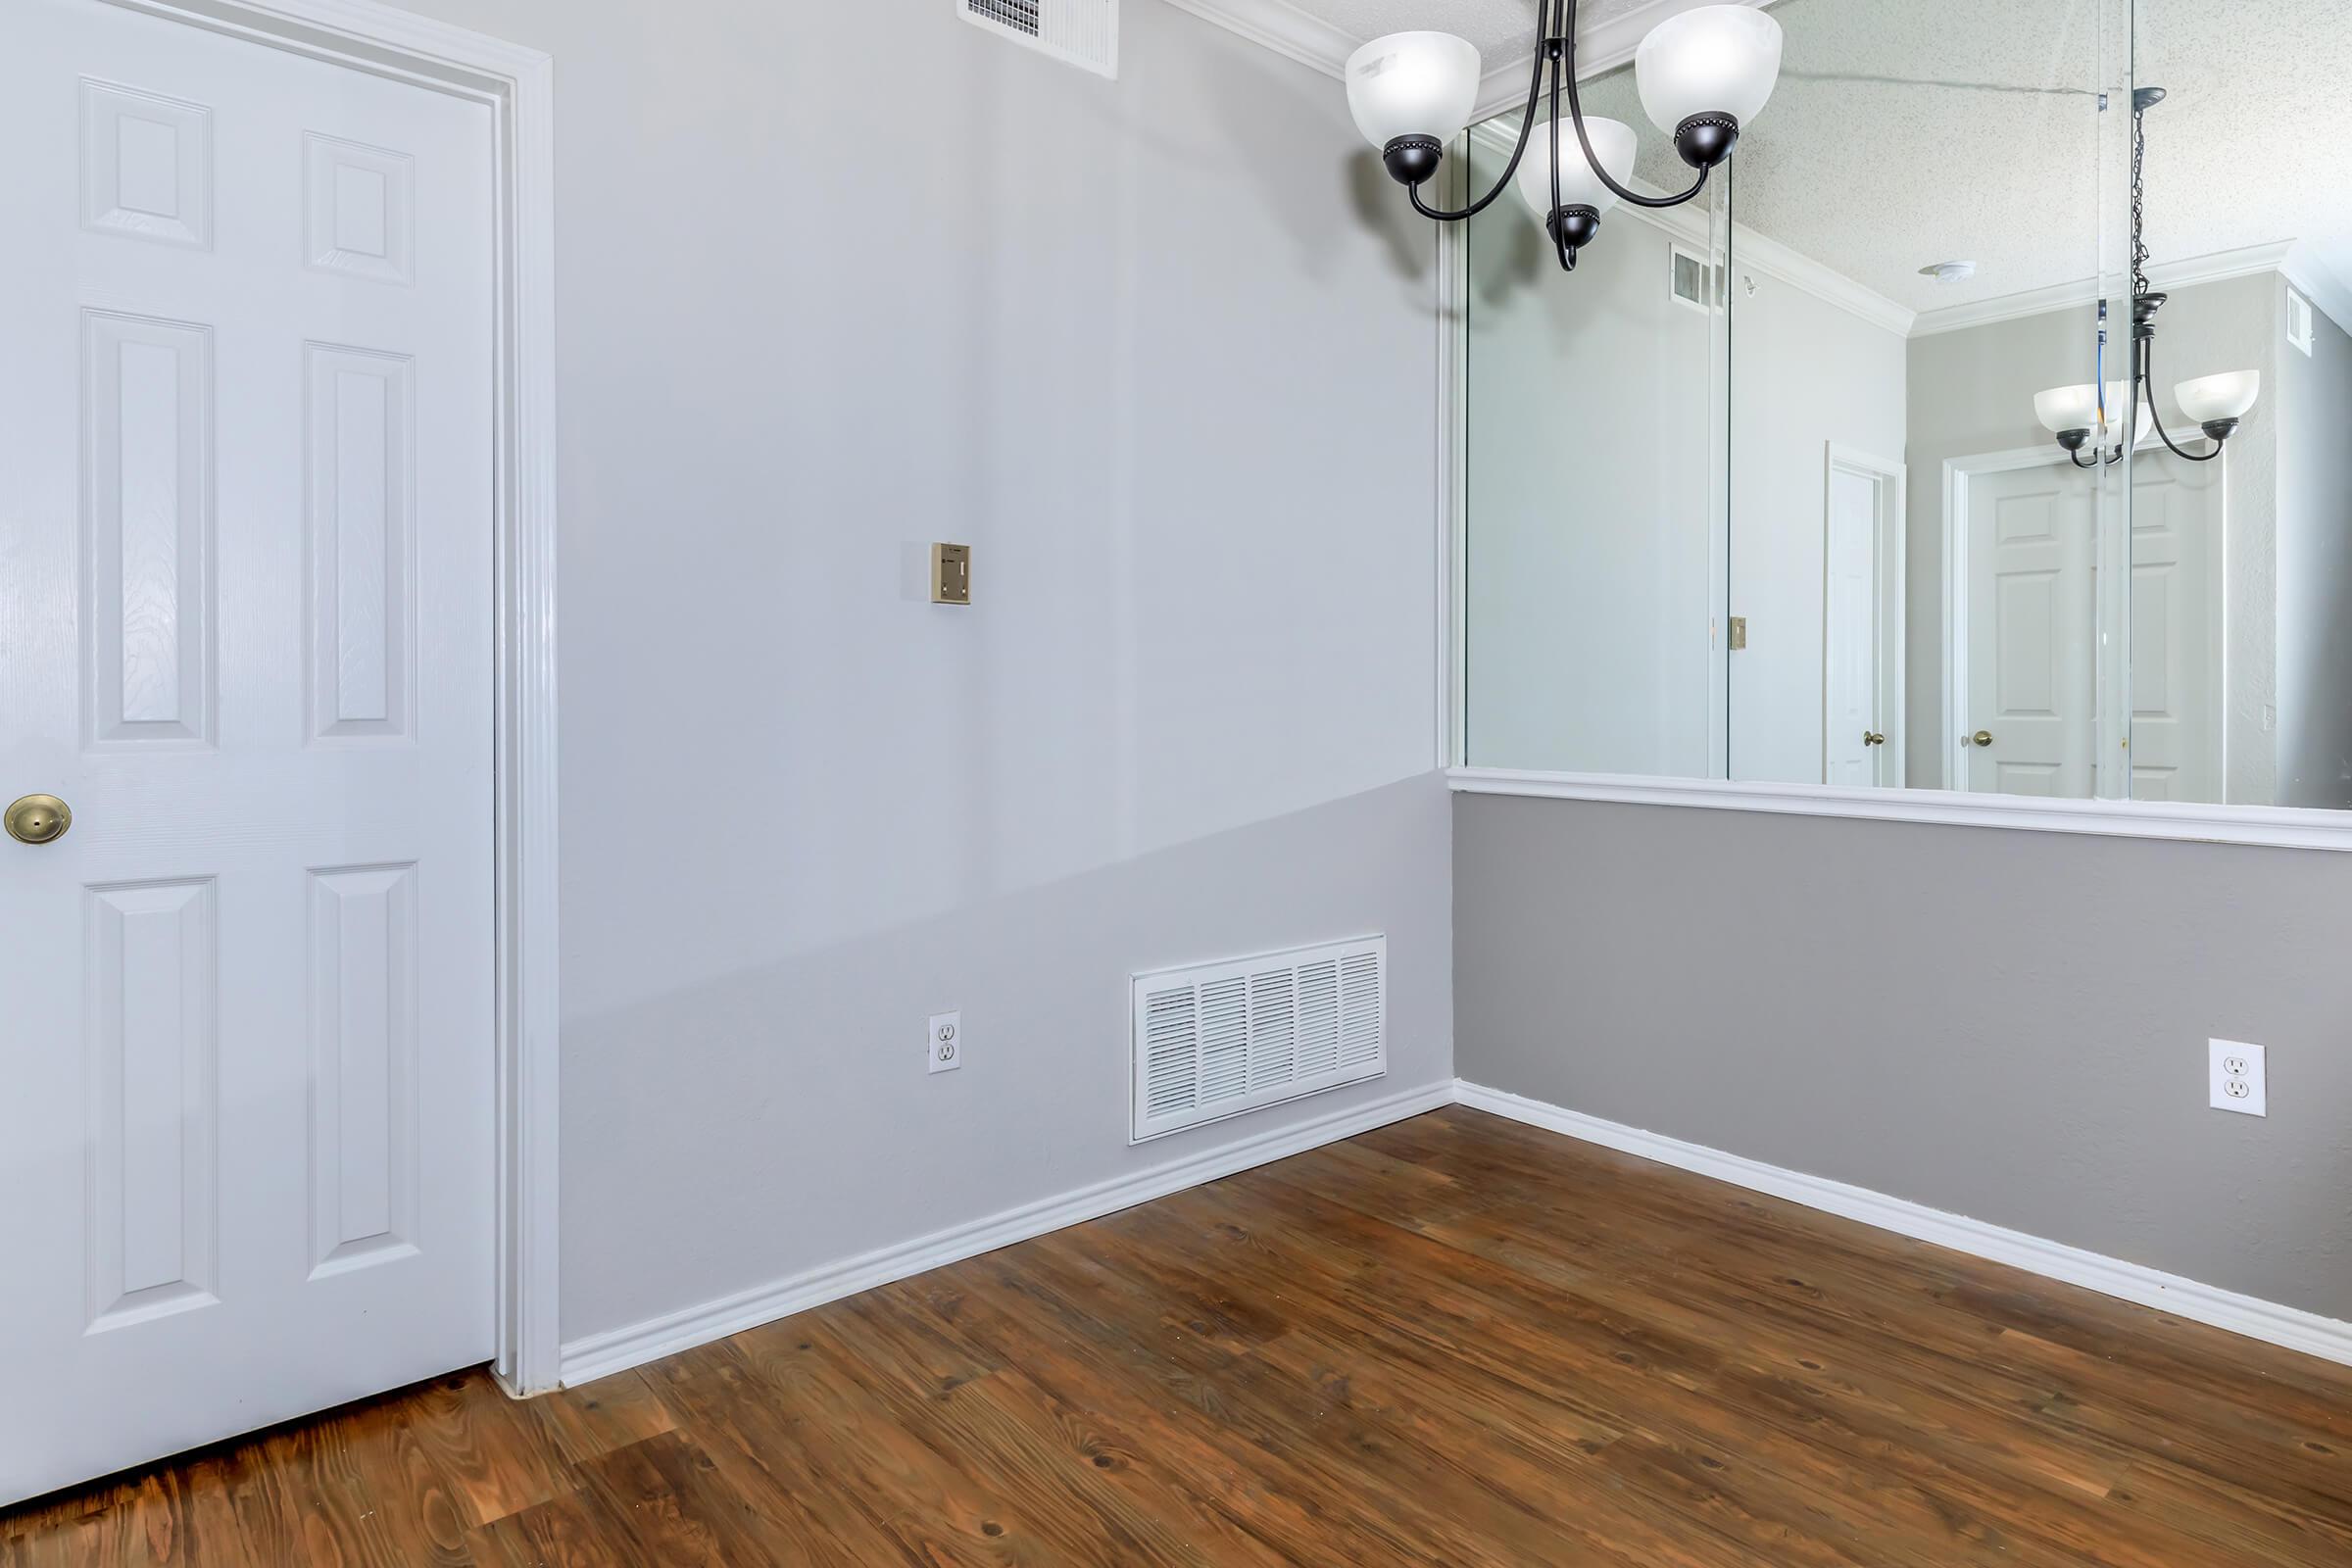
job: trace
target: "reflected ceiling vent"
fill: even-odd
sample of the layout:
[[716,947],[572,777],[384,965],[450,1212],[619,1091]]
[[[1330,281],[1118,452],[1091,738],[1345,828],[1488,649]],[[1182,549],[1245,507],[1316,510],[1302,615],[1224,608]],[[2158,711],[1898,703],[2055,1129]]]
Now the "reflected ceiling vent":
[[1336,945],[1136,976],[1132,983],[1133,1039],[1131,1143],[1378,1076],[1386,1072],[1386,937],[1375,936]]
[[1104,76],[1116,79],[1119,0],[954,0],[959,13],[968,21],[1011,40]]

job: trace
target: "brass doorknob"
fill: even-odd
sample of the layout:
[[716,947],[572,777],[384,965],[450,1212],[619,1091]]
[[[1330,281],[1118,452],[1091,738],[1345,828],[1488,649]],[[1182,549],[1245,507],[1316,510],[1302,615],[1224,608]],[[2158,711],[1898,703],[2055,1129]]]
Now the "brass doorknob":
[[1865,730],[1864,740],[1865,746],[1880,746],[1886,744],[1886,737],[1882,733]]
[[1994,738],[1989,730],[1979,730],[1972,738],[1975,745],[1982,748],[1992,746]]
[[72,824],[72,811],[64,801],[52,795],[37,794],[20,798],[9,807],[5,814],[5,827],[11,837],[24,844],[37,846],[48,844],[63,836]]

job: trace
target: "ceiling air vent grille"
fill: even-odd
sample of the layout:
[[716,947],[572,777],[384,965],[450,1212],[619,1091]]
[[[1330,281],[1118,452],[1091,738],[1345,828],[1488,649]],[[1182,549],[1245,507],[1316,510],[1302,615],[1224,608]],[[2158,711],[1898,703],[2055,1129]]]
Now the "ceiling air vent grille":
[[1116,77],[1119,0],[955,0],[957,10],[967,21],[1024,45],[1107,77]]
[[1138,976],[1133,979],[1133,1083],[1131,1140],[1137,1142],[1386,1073],[1385,938],[1377,936],[1340,944]]

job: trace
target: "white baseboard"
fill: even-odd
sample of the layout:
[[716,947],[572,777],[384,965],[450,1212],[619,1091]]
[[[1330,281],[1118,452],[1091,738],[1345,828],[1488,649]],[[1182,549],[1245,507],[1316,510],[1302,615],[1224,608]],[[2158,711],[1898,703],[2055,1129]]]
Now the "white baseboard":
[[1457,1086],[1447,1079],[1201,1152],[895,1246],[878,1250],[712,1301],[563,1345],[560,1363],[561,1383],[568,1389],[873,1288],[1086,1221],[1450,1104]]
[[1649,1159],[2341,1364],[2352,1365],[2352,1325],[1825,1178],[1812,1176],[1463,1081],[1448,1081],[1421,1087],[800,1274],[719,1299],[564,1345],[560,1363],[563,1386],[574,1387],[844,1298],[1455,1103]]
[[1807,1206],[2338,1363],[2352,1365],[2352,1323],[2339,1321],[1828,1179],[1789,1170],[1464,1081],[1457,1085],[1457,1102],[1539,1128],[1653,1160]]

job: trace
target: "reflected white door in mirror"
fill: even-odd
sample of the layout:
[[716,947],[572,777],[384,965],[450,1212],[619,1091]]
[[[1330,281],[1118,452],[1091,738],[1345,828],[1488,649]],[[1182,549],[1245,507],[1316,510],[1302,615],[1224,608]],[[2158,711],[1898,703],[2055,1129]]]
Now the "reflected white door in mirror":
[[1828,452],[1824,534],[1824,750],[1822,783],[1854,787],[1899,786],[1904,741],[1904,467],[1899,464],[1831,444]]

